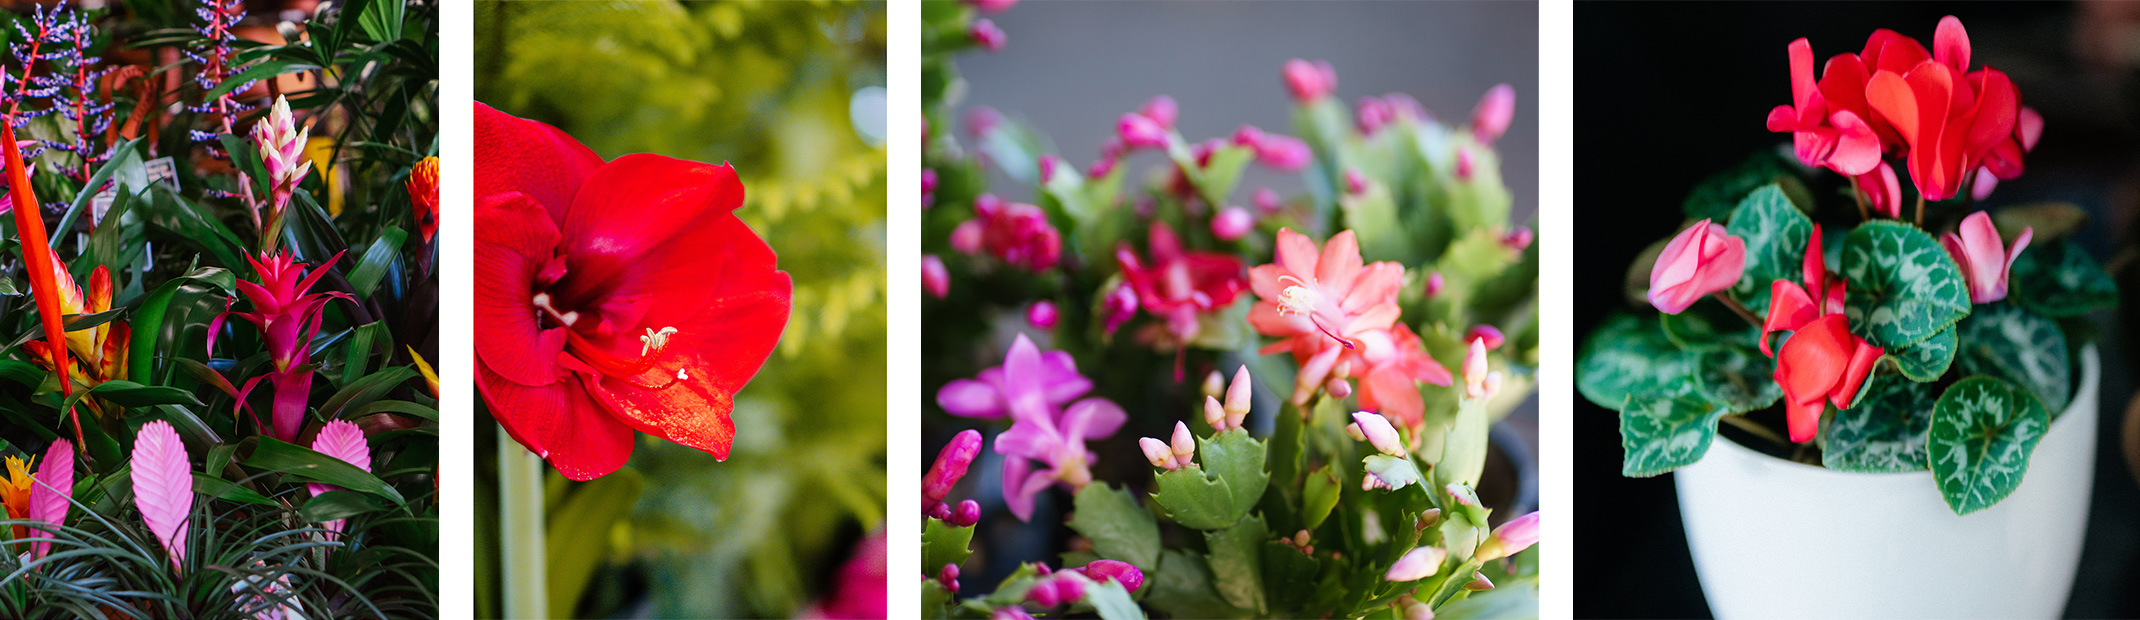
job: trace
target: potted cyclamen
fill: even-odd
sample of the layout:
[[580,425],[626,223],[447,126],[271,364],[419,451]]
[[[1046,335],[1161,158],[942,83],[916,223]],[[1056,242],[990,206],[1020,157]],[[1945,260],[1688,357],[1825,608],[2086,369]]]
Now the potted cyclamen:
[[[1617,315],[1592,334],[1579,356],[1578,387],[1594,403],[1620,411],[1625,476],[1652,476],[1675,471],[1691,550],[1712,610],[1720,616],[2018,617],[2055,615],[2062,610],[2076,565],[2087,511],[2096,419],[2097,355],[2083,340],[2085,315],[2116,302],[2115,284],[2090,255],[2029,210],[1977,211],[1998,181],[2015,178],[2043,129],[2042,117],[2021,105],[2017,88],[1996,68],[1970,69],[1969,40],[1958,18],[1941,20],[1931,49],[1891,30],[1876,31],[1862,53],[1835,55],[1815,80],[1813,50],[1804,38],[1789,44],[1793,100],[1768,115],[1769,130],[1791,133],[1798,168],[1767,156],[1706,183],[1686,203],[1690,224],[1633,272],[1648,274],[1647,299],[1661,315]],[[1822,168],[1845,176],[1852,199],[1822,200],[1811,190]],[[1916,189],[1915,206],[1905,209],[1904,187]],[[1739,430],[1718,442],[1720,422]]]

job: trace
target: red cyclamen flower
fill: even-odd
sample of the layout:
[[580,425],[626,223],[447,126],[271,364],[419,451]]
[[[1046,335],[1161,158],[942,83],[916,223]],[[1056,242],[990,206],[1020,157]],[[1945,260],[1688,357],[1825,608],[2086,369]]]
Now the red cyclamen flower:
[[513,117],[476,102],[475,337],[478,387],[504,430],[573,480],[587,480],[613,472],[629,458],[634,428],[726,459],[735,434],[731,414],[735,395],[754,376],[776,345],[789,317],[793,285],[770,247],[732,212],[743,204],[744,190],[732,168],[643,154],[606,161],[553,126]]
[[1830,282],[1823,262],[1820,232],[1816,224],[1803,263],[1802,284],[1780,279],[1773,282],[1769,312],[1763,326],[1760,347],[1765,354],[1770,352],[1769,336],[1776,331],[1793,331],[1792,335],[1774,355],[1777,359],[1774,377],[1785,393],[1788,429],[1792,441],[1801,443],[1812,440],[1817,433],[1819,420],[1828,403],[1844,410],[1849,407],[1885,349],[1872,345],[1850,332],[1843,310],[1845,282],[1839,278]]
[[1864,93],[1870,107],[1887,120],[1909,147],[1908,174],[1926,200],[1943,200],[1954,197],[1963,187],[1966,175],[1975,171],[1992,150],[2014,137],[2020,109],[2019,92],[2004,72],[1988,68],[1969,72],[1970,44],[1959,20],[1949,15],[1939,23],[1932,56],[1907,68],[1883,66],[1868,78]]
[[1842,174],[1853,176],[1866,174],[1880,163],[1881,143],[1873,128],[1858,112],[1839,108],[1831,112],[1826,98],[1813,77],[1813,55],[1808,41],[1801,37],[1788,45],[1793,103],[1773,108],[1766,123],[1771,132],[1792,132],[1795,152],[1801,162],[1809,166],[1828,167]]

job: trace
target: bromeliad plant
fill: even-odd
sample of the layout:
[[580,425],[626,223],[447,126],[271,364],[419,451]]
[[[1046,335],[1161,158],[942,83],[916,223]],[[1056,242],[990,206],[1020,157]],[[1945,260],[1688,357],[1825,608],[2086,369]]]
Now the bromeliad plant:
[[[1959,19],[1941,20],[1930,53],[1917,41],[1885,29],[1873,33],[1863,53],[1835,55],[1815,81],[1811,47],[1804,38],[1789,44],[1792,102],[1770,111],[1768,128],[1792,134],[1796,166],[1779,155],[1765,154],[1696,188],[1684,205],[1691,224],[1634,267],[1631,284],[1647,272],[1646,298],[1658,315],[1617,314],[1594,332],[1580,354],[1577,386],[1590,401],[1621,412],[1625,476],[1654,476],[1700,460],[1726,421],[1793,459],[1847,472],[1931,471],[1945,501],[1958,516],[1994,505],[2019,486],[2034,446],[2073,397],[2077,354],[2089,333],[2085,315],[2115,303],[2116,287],[2098,263],[2068,237],[2080,219],[2072,207],[2016,206],[1992,214],[1974,210],[1999,181],[2016,178],[2043,129],[2042,118],[2022,105],[2013,83],[1995,68],[1970,69],[1970,44]],[[1833,200],[1813,188],[1832,182],[1822,168],[1849,180]],[[1905,209],[1904,186],[1916,189],[1915,209]]]
[[[1009,36],[982,17],[1011,2],[924,2],[924,372],[934,428],[958,428],[923,482],[923,616],[1018,618],[1088,611],[1109,618],[1141,618],[1148,610],[1174,617],[1480,617],[1536,608],[1535,554],[1517,555],[1536,541],[1536,513],[1512,520],[1513,480],[1482,483],[1490,424],[1529,395],[1536,356],[1534,233],[1509,223],[1510,200],[1492,144],[1514,120],[1513,90],[1495,87],[1464,126],[1442,125],[1404,94],[1369,97],[1354,110],[1336,100],[1333,68],[1296,59],[1281,72],[1295,100],[1296,138],[1245,125],[1229,136],[1197,142],[1177,132],[1178,103],[1162,95],[1119,117],[1100,159],[1082,171],[1051,152],[1042,137],[986,108],[967,110],[963,135],[953,132],[956,52],[1002,49]],[[977,538],[994,555],[1046,545],[1006,537],[1054,531],[1057,520],[1079,535],[1055,556],[967,565]],[[1287,200],[1268,188],[1249,192],[1250,207],[1233,201],[1250,165],[1303,176],[1309,194]],[[1000,470],[1000,484],[956,501],[959,482],[977,461]],[[1252,377],[1290,377],[1258,416]],[[1029,204],[986,191],[994,173],[1032,190]],[[1130,171],[1140,156],[1159,161],[1149,175]]]
[[108,10],[63,10],[11,17],[18,32],[0,101],[0,165],[7,177],[10,214],[0,230],[0,388],[0,451],[9,463],[0,533],[0,618],[433,617],[437,608],[437,391],[426,361],[437,350],[433,231],[436,220],[436,20],[430,5],[390,0],[335,5],[296,25],[246,18],[241,1],[131,3]]

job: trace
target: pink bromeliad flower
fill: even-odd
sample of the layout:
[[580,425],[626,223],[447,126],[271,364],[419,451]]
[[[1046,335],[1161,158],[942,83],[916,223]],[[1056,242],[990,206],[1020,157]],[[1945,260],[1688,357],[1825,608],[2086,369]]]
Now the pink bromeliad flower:
[[1165,320],[1167,330],[1179,348],[1194,340],[1200,332],[1200,317],[1204,314],[1231,306],[1246,286],[1242,276],[1243,265],[1239,259],[1229,254],[1185,250],[1171,228],[1163,222],[1154,222],[1149,233],[1148,249],[1149,261],[1140,258],[1133,248],[1126,243],[1117,247],[1116,256],[1125,280],[1135,291],[1142,309]]
[[[1066,407],[1058,406],[1071,391],[1081,395],[1091,384],[1069,367],[1068,375],[1060,362],[1053,363],[1021,333],[1008,352],[998,376],[997,401],[1014,423],[1011,428],[995,437],[994,451],[1005,456],[1002,478],[1006,503],[1021,520],[1030,520],[1034,497],[1059,481],[1076,490],[1091,482],[1090,463],[1094,457],[1085,449],[1085,440],[1110,438],[1128,418],[1118,405],[1104,398],[1088,398],[1071,403]],[[939,392],[940,404],[951,387]]]
[[1353,231],[1338,232],[1319,252],[1314,241],[1287,228],[1278,232],[1276,262],[1250,269],[1251,288],[1261,299],[1251,310],[1248,319],[1260,334],[1281,339],[1263,348],[1264,355],[1291,350],[1300,368],[1292,401],[1300,405],[1333,378],[1341,362],[1384,378],[1370,380],[1363,398],[1381,406],[1397,405],[1396,417],[1415,421],[1419,414],[1397,394],[1404,378],[1447,386],[1453,381],[1448,371],[1421,351],[1416,336],[1396,324],[1401,311],[1395,300],[1403,281],[1403,266],[1387,261],[1363,265]]
[[[357,425],[344,420],[332,420],[318,434],[311,447],[317,452],[342,461],[367,472],[371,471],[371,459],[368,442],[363,432]],[[343,489],[334,485],[318,483],[307,483],[307,491],[315,496]],[[323,528],[338,534],[343,531],[345,521],[340,518],[321,523]]]
[[295,442],[302,427],[314,369],[310,360],[310,342],[318,332],[327,302],[334,298],[353,299],[346,293],[334,291],[306,294],[342,255],[338,253],[308,275],[303,264],[286,253],[249,258],[261,282],[237,281],[238,288],[254,309],[249,313],[227,311],[217,316],[210,324],[208,346],[211,353],[222,324],[231,315],[251,321],[262,334],[274,369],[248,381],[240,389],[236,399],[240,408],[245,406],[245,396],[263,377],[272,383],[276,392],[272,409],[273,437],[286,442]]

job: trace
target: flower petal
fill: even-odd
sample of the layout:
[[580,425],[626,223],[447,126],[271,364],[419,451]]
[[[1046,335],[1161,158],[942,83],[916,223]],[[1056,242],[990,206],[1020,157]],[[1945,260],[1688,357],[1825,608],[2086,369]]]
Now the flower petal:
[[[371,458],[368,442],[363,432],[357,425],[347,421],[338,419],[328,422],[318,433],[311,446],[314,451],[335,458],[365,471],[371,472]],[[308,482],[307,488],[314,496],[335,490],[341,490],[339,486]]]
[[194,499],[192,471],[185,446],[177,434],[166,421],[156,420],[144,425],[137,434],[130,462],[132,483],[136,506],[141,513],[143,521],[166,549],[175,565],[185,558],[185,536]]
[[502,379],[530,386],[551,385],[563,377],[554,360],[567,340],[561,328],[544,329],[532,301],[535,291],[562,275],[564,264],[556,259],[559,235],[554,224],[532,197],[516,192],[484,197],[476,201],[474,226],[473,275],[477,285],[473,293],[474,319],[483,328],[475,331],[473,338],[477,357]]
[[484,360],[478,359],[477,386],[489,408],[490,413],[513,438],[547,461],[569,479],[580,481],[590,480],[614,472],[628,460],[633,446],[631,428],[610,415],[592,400],[577,380],[568,377],[550,385],[530,386],[509,381],[495,373]]
[[998,419],[1006,415],[1008,411],[999,391],[995,386],[974,379],[960,379],[951,382],[940,388],[936,396],[936,403],[947,412],[955,416],[984,419]]
[[549,212],[555,224],[561,224],[574,195],[585,180],[603,161],[600,156],[556,128],[546,124],[513,117],[477,101],[474,105],[474,146],[475,196],[479,198],[505,192],[518,192],[527,195]]
[[1120,406],[1105,398],[1088,398],[1072,404],[1065,410],[1060,427],[1065,437],[1081,439],[1102,439],[1113,436],[1127,420],[1127,414]]
[[622,157],[595,170],[578,193],[560,231],[569,271],[554,290],[565,304],[577,307],[614,295],[624,296],[636,291],[661,290],[664,303],[692,309],[722,280],[706,270],[730,260],[771,260],[771,251],[731,214],[744,201],[744,189],[731,166],[705,164],[656,155],[641,154]]

